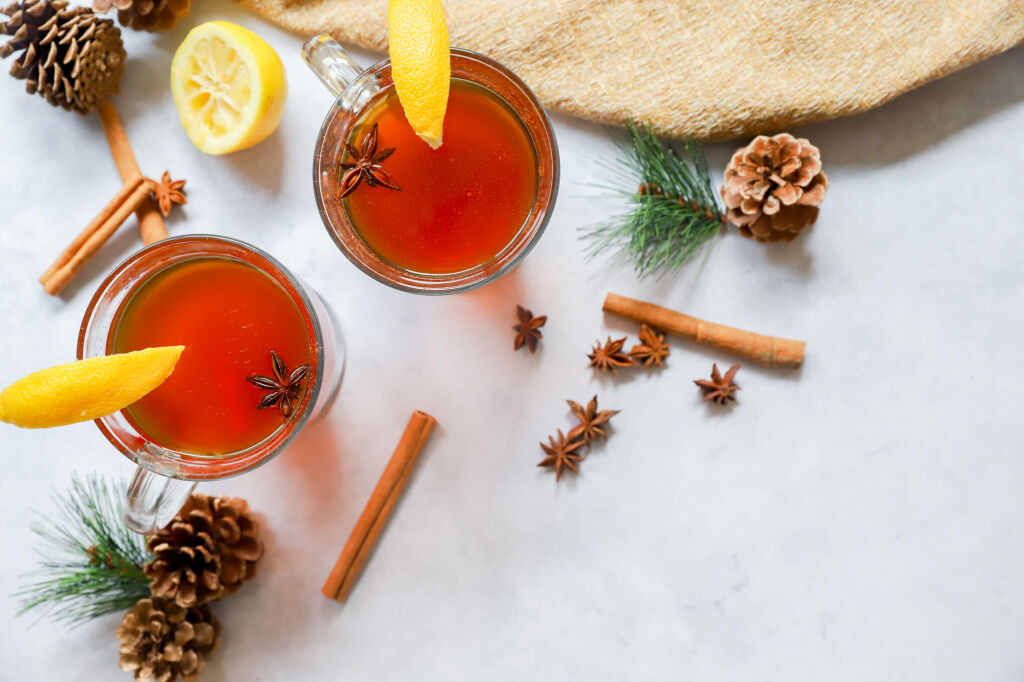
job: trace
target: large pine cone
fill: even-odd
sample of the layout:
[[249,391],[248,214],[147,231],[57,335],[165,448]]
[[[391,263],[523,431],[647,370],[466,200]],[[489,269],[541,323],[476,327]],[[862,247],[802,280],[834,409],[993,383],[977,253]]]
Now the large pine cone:
[[139,30],[151,31],[169,30],[175,26],[178,20],[189,15],[191,0],[93,0],[93,7],[98,12],[105,13],[113,7],[118,10],[118,21],[124,26]]
[[258,525],[251,516],[247,502],[239,498],[192,495],[172,521],[148,539],[147,546],[156,557],[145,565],[144,571],[151,580],[151,591],[153,595],[169,599],[184,607],[210,602],[233,592],[256,573],[256,563],[263,555],[263,547],[258,538]]
[[0,21],[0,35],[14,36],[0,48],[0,59],[20,51],[9,72],[16,78],[26,80],[26,89],[30,94],[39,93],[52,105],[85,114],[118,91],[126,57],[119,30],[110,19],[101,19],[86,7],[68,7],[66,0],[25,0],[11,4],[0,11],[9,18],[6,22]]
[[186,680],[193,680],[201,673],[209,656],[218,645],[221,626],[207,606],[185,608],[156,596],[139,601],[124,617],[116,632],[120,645],[120,668],[134,673],[135,680],[150,682],[173,682],[180,676]]
[[721,192],[726,208],[726,217],[736,225],[743,236],[764,242],[791,241],[806,227],[814,223],[818,214],[818,206],[824,198],[829,183],[822,169],[820,151],[806,139],[797,139],[786,132],[772,137],[758,136],[747,146],[736,151],[727,167]]

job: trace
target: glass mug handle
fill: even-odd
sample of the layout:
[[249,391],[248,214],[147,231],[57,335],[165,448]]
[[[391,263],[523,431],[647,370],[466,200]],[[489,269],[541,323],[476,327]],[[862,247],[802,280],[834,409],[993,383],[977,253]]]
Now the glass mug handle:
[[182,507],[195,487],[196,482],[169,478],[152,472],[142,467],[138,467],[126,493],[124,516],[125,523],[133,531],[143,534],[149,534],[166,525]]
[[339,102],[340,106],[350,112],[355,111],[367,102],[378,89],[375,83],[376,79],[348,93],[350,86],[362,77],[364,70],[344,49],[340,44],[327,34],[319,34],[308,39],[304,44],[301,51],[302,58],[319,79]]

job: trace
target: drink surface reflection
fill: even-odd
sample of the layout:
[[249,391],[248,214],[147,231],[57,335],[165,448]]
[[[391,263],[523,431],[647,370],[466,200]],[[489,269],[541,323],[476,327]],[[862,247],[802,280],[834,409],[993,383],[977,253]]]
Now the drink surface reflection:
[[[363,183],[342,202],[356,231],[372,250],[391,263],[409,271],[436,274],[464,271],[492,260],[520,233],[536,199],[538,182],[537,157],[530,136],[517,114],[487,88],[463,79],[453,79],[448,103],[442,146],[434,151],[410,127],[393,88],[384,89],[364,110],[348,142],[356,150],[373,125],[377,125],[377,150],[396,149],[380,164],[401,187],[401,192]],[[341,160],[352,161],[349,153]]]
[[290,367],[310,364],[310,341],[301,314],[285,290],[271,278],[251,265],[233,259],[204,257],[186,260],[166,268],[141,285],[124,303],[111,329],[108,352],[119,353],[166,345],[183,345],[187,347],[168,381],[125,411],[127,419],[148,439],[168,449],[195,454],[216,455],[241,451],[262,441],[282,426],[283,418],[277,408],[256,410],[264,392],[244,379],[252,375],[272,375],[270,350],[277,352]]

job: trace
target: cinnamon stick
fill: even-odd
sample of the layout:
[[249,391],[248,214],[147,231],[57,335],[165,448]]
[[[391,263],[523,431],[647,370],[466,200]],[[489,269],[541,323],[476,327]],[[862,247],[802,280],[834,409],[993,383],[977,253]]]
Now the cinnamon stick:
[[114,215],[118,208],[122,206],[143,180],[142,175],[136,174],[126,182],[114,197],[103,209],[75,239],[41,277],[39,281],[44,284],[80,250],[82,246],[95,231]]
[[321,591],[327,597],[343,602],[350,592],[379,535],[386,523],[419,455],[436,423],[435,418],[423,412],[417,411],[412,415],[396,448],[335,564]]
[[[124,127],[112,103],[108,100],[100,104],[97,110],[112,156],[123,181],[127,182],[133,175],[141,173],[127,137]],[[153,200],[143,201],[136,211],[142,241],[147,245],[168,237],[167,231],[162,217]]]
[[802,364],[806,342],[763,335],[706,321],[657,305],[609,293],[603,305],[603,310],[647,325],[653,328],[720,349],[771,367],[782,367],[797,368]]
[[150,190],[141,175],[135,174],[122,188],[117,194],[75,239],[40,279],[46,292],[52,295],[57,295],[65,288],[84,265],[142,203],[149,196]]

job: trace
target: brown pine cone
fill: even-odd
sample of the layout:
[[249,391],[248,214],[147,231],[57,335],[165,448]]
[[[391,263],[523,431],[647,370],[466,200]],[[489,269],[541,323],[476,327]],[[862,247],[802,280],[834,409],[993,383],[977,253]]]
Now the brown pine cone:
[[143,569],[152,582],[150,588],[153,595],[172,600],[184,607],[210,602],[237,590],[242,583],[255,575],[257,562],[264,552],[258,537],[258,524],[252,519],[245,499],[192,495],[172,521],[148,539],[147,546],[155,556]]
[[20,51],[9,72],[16,78],[26,80],[26,89],[30,94],[39,93],[52,105],[85,114],[118,91],[126,57],[119,30],[110,19],[102,19],[86,7],[68,7],[66,0],[24,0],[10,4],[0,11],[10,19],[0,22],[0,35],[14,36],[0,47],[0,59]]
[[118,21],[124,26],[138,30],[153,31],[169,30],[175,26],[178,20],[188,16],[190,9],[191,0],[93,0],[93,8],[98,12],[105,13],[113,7],[118,10]]
[[221,582],[224,586],[226,595],[236,591],[243,583],[256,575],[257,563],[264,553],[264,548],[259,538],[259,525],[252,516],[246,499],[236,498],[193,495],[191,502],[194,506],[193,515],[201,513],[212,520],[214,538],[221,556]]
[[180,676],[185,680],[193,680],[201,673],[209,656],[218,646],[221,626],[207,606],[185,608],[156,596],[139,601],[124,617],[116,632],[120,647],[120,668],[134,673],[135,680],[150,682],[174,682]]
[[790,241],[802,230],[815,222],[828,185],[827,177],[822,169],[820,151],[806,139],[797,139],[786,132],[772,137],[758,136],[747,146],[736,151],[726,169],[721,193],[726,207],[726,217],[736,225],[743,236],[763,242]]

